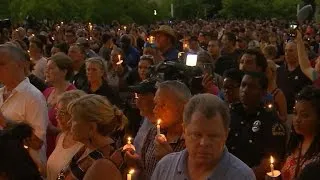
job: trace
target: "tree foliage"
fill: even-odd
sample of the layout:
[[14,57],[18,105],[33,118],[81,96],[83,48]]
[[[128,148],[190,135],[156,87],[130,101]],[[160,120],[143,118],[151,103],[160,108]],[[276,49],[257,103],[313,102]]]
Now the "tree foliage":
[[[122,23],[126,23],[135,22],[140,24],[149,23],[157,20],[170,18],[171,3],[174,3],[174,14],[176,19],[188,19],[212,17],[217,14],[227,18],[260,18],[260,19],[277,17],[278,18],[295,18],[296,12],[296,5],[301,2],[310,0],[222,0],[138,0],[0,0],[0,18],[10,17],[12,20],[22,22],[28,15],[39,20],[46,19],[57,21],[79,20],[90,21],[97,23],[109,23],[113,20],[118,20]],[[157,16],[154,16],[153,9],[157,10]],[[316,3],[320,3],[320,0],[315,0]]]
[[159,17],[160,19],[162,14],[158,14],[157,18],[153,14],[153,10],[158,8],[157,4],[149,0],[4,0],[9,2],[8,8],[10,12],[10,15],[13,20],[20,21],[24,19],[28,16],[33,17],[37,19],[64,20],[71,20],[78,19],[90,21],[98,23],[109,23],[113,20],[117,20],[124,21],[123,23],[135,22],[142,23],[149,23]]
[[280,18],[291,19],[295,18],[296,14],[296,10],[297,4],[301,2],[300,0],[262,0],[264,1],[258,0],[223,0],[222,2],[223,8],[220,12],[221,15],[228,18],[257,18],[261,19],[268,18],[274,18],[272,17]]

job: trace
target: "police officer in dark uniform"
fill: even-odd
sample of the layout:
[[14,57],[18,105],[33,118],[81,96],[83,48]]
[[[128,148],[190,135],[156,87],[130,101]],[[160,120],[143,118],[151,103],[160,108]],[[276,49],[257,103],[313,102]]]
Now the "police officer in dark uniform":
[[271,166],[269,161],[268,161],[271,155],[276,159],[276,166],[280,162],[283,157],[285,152],[286,134],[285,127],[281,124],[274,111],[270,106],[265,107],[263,103],[261,103],[261,98],[266,94],[268,82],[267,78],[263,73],[255,72],[246,72],[242,80],[240,88],[240,103],[235,103],[230,106],[231,118],[230,130],[227,142],[227,146],[229,151],[244,162],[253,169],[258,179],[264,178],[265,173],[271,170],[266,168]]

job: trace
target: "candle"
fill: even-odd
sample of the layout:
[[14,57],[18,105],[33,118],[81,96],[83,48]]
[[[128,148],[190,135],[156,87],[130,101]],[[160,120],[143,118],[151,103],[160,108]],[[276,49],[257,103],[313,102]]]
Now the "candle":
[[134,173],[135,172],[134,169],[132,169],[128,172],[127,176],[127,180],[132,180],[132,176]]
[[92,31],[92,27],[93,27],[90,21],[89,23],[89,31],[91,32]]
[[123,60],[121,60],[121,55],[118,55],[118,62],[115,64],[120,65],[123,63]]
[[274,176],[274,167],[273,162],[274,164],[274,159],[272,155],[270,158],[270,167],[272,176]]
[[128,136],[127,141],[128,139],[127,144],[131,144],[131,142],[132,138],[130,136],[129,138]]
[[160,125],[161,121],[162,120],[158,119],[157,124],[157,135],[160,135]]
[[268,172],[267,175],[268,177],[275,178],[279,177],[281,174],[281,173],[279,170],[275,170],[274,168],[274,164],[275,160],[272,155],[270,158],[270,166],[271,172]]
[[183,46],[186,50],[188,48],[188,44],[186,43],[185,42]]

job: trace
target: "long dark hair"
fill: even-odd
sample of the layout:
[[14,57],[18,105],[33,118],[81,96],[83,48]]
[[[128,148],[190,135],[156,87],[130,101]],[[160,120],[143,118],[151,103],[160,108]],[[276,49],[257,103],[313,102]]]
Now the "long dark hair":
[[29,125],[24,123],[17,124],[11,125],[3,131],[1,131],[0,138],[0,174],[10,180],[22,180],[27,179],[40,180],[41,178],[40,174],[36,165],[33,161],[23,143],[26,138],[30,138],[33,132],[33,128]]
[[[299,93],[296,98],[296,101],[305,101],[310,102],[312,106],[317,115],[317,122],[318,120],[315,137],[309,148],[305,154],[304,157],[306,159],[311,159],[315,154],[320,153],[320,89],[318,89],[312,86],[308,86],[303,89]],[[291,136],[289,141],[287,150],[288,154],[286,155],[290,155],[298,148],[299,144],[303,141],[303,136],[296,133],[294,129],[292,128]]]

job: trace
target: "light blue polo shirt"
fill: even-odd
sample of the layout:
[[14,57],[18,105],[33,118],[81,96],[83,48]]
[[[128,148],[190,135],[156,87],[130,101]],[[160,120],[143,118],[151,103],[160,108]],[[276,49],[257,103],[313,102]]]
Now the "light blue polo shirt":
[[[227,148],[225,148],[220,161],[215,168],[211,174],[206,180],[256,180],[255,176],[251,168],[250,168],[243,162],[232,154],[228,152]],[[153,173],[151,180],[189,180],[187,169],[187,159],[188,153],[186,149],[185,150],[167,155],[161,159],[158,163],[154,172]]]

